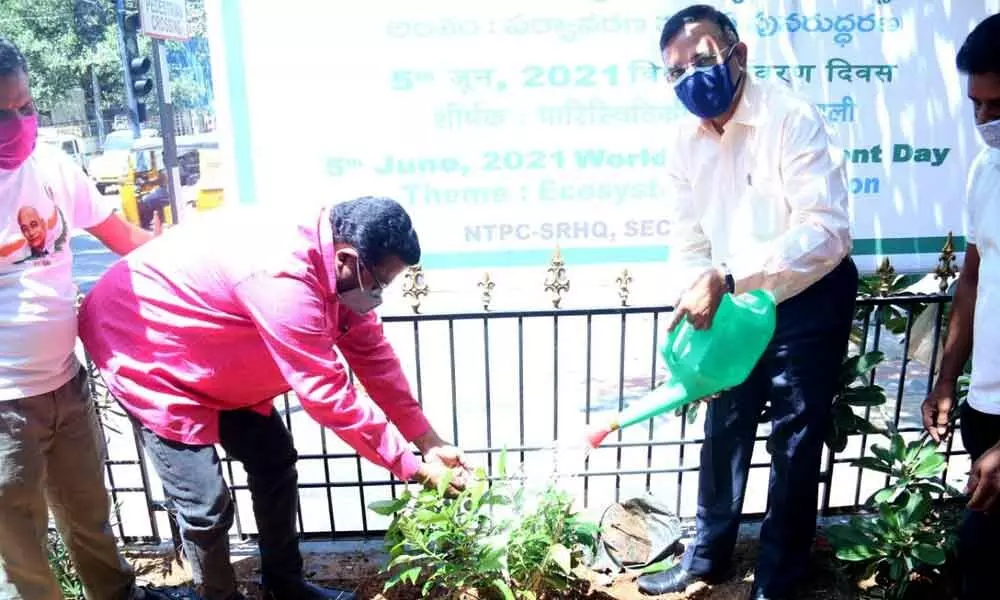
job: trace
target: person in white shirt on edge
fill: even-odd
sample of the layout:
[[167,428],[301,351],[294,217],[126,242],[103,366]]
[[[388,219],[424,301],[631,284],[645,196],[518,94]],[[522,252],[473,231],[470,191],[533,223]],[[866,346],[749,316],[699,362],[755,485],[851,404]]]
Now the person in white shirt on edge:
[[147,233],[128,224],[102,202],[97,191],[80,168],[58,150],[36,144],[38,117],[30,93],[27,64],[21,52],[8,40],[0,36],[0,358],[0,598],[7,600],[59,600],[63,597],[47,560],[46,541],[50,507],[81,579],[87,600],[167,599],[161,592],[135,586],[135,575],[119,553],[109,524],[110,508],[103,476],[103,438],[90,394],[87,375],[73,354],[77,335],[76,288],[72,279],[71,228],[84,228],[117,254],[124,254],[150,238]]
[[968,77],[967,92],[974,106],[976,125],[986,145],[971,166],[967,191],[968,222],[965,257],[951,306],[949,324],[936,383],[922,406],[923,425],[938,443],[949,438],[949,418],[956,405],[957,380],[972,355],[971,381],[966,401],[960,409],[961,436],[973,462],[967,487],[970,497],[959,537],[959,567],[962,573],[960,599],[965,600],[993,599],[998,597],[995,569],[1000,565],[1000,326],[1000,160],[1000,17],[999,13],[984,20],[971,32],[958,52],[956,61],[958,70]]
[[708,402],[700,468],[696,535],[677,568],[639,578],[639,589],[647,595],[681,591],[697,580],[713,581],[727,574],[735,545],[758,420],[768,399],[773,430],[767,442],[772,462],[768,508],[761,531],[761,544],[752,595],[754,599],[794,597],[794,588],[804,574],[815,530],[820,461],[842,362],[846,355],[859,277],[851,257],[847,188],[842,151],[833,147],[817,107],[782,84],[754,80],[747,71],[747,51],[730,19],[709,5],[695,5],[678,12],[665,23],[660,40],[666,76],[680,100],[696,118],[677,126],[669,149],[667,218],[671,221],[671,276],[690,284],[677,302],[672,328],[685,317],[697,328],[709,328],[722,295],[764,288],[772,290],[779,304],[775,338],[746,382]]

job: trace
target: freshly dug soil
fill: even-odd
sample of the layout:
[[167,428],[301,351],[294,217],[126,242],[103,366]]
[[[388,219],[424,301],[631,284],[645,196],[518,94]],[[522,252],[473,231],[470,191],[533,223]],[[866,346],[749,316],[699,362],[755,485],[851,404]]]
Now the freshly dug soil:
[[[736,548],[733,574],[727,582],[712,587],[696,583],[684,593],[653,597],[640,594],[635,583],[636,575],[622,576],[609,583],[599,575],[593,575],[591,589],[574,592],[567,599],[582,600],[745,600],[749,595],[756,556],[756,541],[741,541]],[[395,588],[384,595],[382,589],[385,578],[378,573],[380,565],[370,556],[363,554],[306,554],[306,572],[310,580],[321,585],[354,590],[362,600],[415,600],[419,598],[419,588],[408,586]],[[797,600],[852,600],[859,598],[858,591],[838,569],[830,551],[821,537],[813,554],[806,588],[798,595]],[[130,556],[141,581],[159,586],[173,586],[171,592],[176,600],[195,598],[189,593],[190,574],[167,558]],[[258,561],[255,556],[234,560],[237,578],[249,600],[260,600]],[[915,581],[908,596],[914,600],[947,600],[953,597],[938,582]],[[466,600],[477,600],[471,594]]]

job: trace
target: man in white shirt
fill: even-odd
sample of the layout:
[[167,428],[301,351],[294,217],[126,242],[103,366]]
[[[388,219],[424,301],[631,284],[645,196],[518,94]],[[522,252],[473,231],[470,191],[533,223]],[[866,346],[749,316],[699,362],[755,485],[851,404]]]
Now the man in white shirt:
[[960,409],[961,431],[964,446],[974,461],[966,491],[971,495],[959,536],[959,564],[962,571],[961,600],[977,600],[997,597],[995,569],[1000,565],[1000,403],[1000,15],[994,15],[981,22],[969,35],[958,53],[956,62],[960,72],[968,77],[967,92],[974,106],[976,125],[986,146],[977,157],[970,171],[967,190],[968,223],[964,264],[956,285],[938,379],[922,407],[924,427],[939,442],[949,437],[949,421],[955,402],[957,381],[972,355],[971,381],[966,401]]
[[101,198],[84,173],[61,151],[36,144],[38,117],[30,94],[27,65],[20,51],[8,40],[0,36],[0,352],[0,598],[7,600],[59,600],[63,597],[49,565],[45,549],[50,507],[81,579],[87,600],[126,600],[167,598],[162,593],[136,587],[134,573],[119,553],[109,525],[109,502],[102,471],[103,440],[90,394],[87,375],[74,356],[77,329],[70,235],[72,228],[84,228],[112,250],[123,255],[148,239],[150,235],[122,220]]
[[680,100],[696,118],[675,128],[666,180],[670,195],[667,215],[672,224],[671,275],[688,285],[677,303],[673,326],[685,317],[697,328],[709,328],[722,295],[760,288],[772,289],[779,303],[777,329],[772,343],[746,382],[707,404],[705,441],[702,445],[696,534],[679,567],[639,579],[640,591],[651,594],[682,591],[697,579],[711,581],[727,575],[737,534],[758,421],[767,400],[773,429],[768,442],[772,463],[768,508],[761,531],[761,544],[752,599],[790,598],[804,573],[815,528],[820,458],[852,323],[858,277],[850,254],[848,195],[842,153],[831,145],[823,120],[814,105],[782,84],[753,80],[747,70],[747,51],[730,19],[709,5],[694,5],[667,20],[660,41],[666,76]]

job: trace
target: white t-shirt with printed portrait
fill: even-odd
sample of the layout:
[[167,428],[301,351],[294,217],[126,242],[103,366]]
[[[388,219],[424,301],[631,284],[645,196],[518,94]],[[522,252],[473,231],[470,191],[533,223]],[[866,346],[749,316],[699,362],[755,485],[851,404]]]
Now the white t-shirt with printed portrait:
[[71,233],[73,229],[86,229],[99,224],[110,216],[113,208],[103,201],[92,183],[78,166],[57,149],[40,143],[30,158],[16,170],[0,170],[0,402],[52,392],[71,379],[80,367],[74,353],[77,330],[75,303],[77,289],[72,277]]

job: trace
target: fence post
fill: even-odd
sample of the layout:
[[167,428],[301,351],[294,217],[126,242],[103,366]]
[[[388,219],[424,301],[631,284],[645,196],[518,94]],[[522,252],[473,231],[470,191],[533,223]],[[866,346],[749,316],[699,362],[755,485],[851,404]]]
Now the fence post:
[[566,272],[564,260],[562,258],[559,246],[556,246],[548,268],[544,286],[544,289],[550,293],[553,307],[559,308],[562,300],[563,293],[568,292],[570,288],[570,282]]

